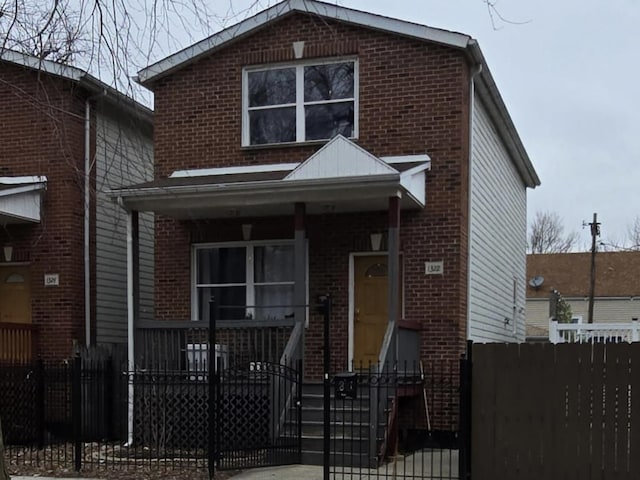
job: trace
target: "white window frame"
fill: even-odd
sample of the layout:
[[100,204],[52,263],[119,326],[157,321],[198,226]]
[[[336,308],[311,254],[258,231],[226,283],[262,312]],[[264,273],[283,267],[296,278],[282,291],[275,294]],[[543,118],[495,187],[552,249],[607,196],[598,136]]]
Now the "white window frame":
[[[271,145],[278,145],[295,144],[311,142],[323,142],[330,139],[323,139],[305,140],[305,106],[310,105],[315,105],[337,103],[344,103],[352,100],[354,104],[354,116],[353,131],[351,139],[357,139],[359,130],[359,63],[356,57],[340,57],[323,60],[310,60],[293,63],[284,63],[244,67],[242,74],[242,147],[261,147]],[[280,104],[276,106],[254,107],[253,110],[289,107],[296,106],[296,140],[292,142],[282,142],[262,144],[250,144],[249,104],[248,95],[248,73],[253,72],[280,69],[295,68],[296,72],[296,104]],[[310,66],[344,63],[353,62],[354,66],[354,95],[353,99],[348,98],[308,102],[304,102],[304,68]]]
[[[282,282],[254,282],[254,248],[262,246],[294,246],[294,240],[290,239],[284,239],[282,240],[251,241],[212,243],[200,243],[192,244],[191,253],[191,319],[198,322],[198,288],[208,288],[242,286],[246,286],[246,315],[251,314],[252,318],[255,319],[255,299],[255,287],[266,285],[293,285],[295,289],[295,280]],[[212,249],[213,248],[245,248],[245,262],[246,274],[244,283],[206,284],[197,284],[197,254],[198,250]],[[306,248],[306,297],[308,305],[308,267],[309,263],[308,252],[308,248]],[[308,306],[306,317],[308,318]]]

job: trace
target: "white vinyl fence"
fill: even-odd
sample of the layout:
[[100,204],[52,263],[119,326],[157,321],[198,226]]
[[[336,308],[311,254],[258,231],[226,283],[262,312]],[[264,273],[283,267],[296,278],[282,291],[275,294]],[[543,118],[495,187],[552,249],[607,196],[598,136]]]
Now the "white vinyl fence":
[[558,322],[552,319],[549,321],[549,341],[554,344],[561,343],[628,343],[640,341],[640,322],[636,319],[630,322],[624,323],[594,323],[590,324],[576,323],[567,324]]

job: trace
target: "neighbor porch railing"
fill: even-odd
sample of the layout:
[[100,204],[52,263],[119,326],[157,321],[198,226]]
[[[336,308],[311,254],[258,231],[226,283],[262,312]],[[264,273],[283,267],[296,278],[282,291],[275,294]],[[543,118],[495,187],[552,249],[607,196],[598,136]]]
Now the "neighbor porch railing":
[[0,322],[0,362],[9,363],[27,363],[32,361],[35,356],[36,327],[32,324],[10,323]]
[[554,344],[563,343],[628,343],[640,341],[640,324],[636,318],[628,323],[613,323],[569,324],[559,323],[555,320],[551,319],[549,323],[549,341]]

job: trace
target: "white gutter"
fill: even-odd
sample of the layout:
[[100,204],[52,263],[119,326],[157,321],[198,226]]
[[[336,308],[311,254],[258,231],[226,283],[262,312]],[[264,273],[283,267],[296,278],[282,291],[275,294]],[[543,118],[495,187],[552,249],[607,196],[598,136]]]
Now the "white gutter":
[[91,303],[90,250],[90,200],[91,196],[90,187],[91,171],[92,167],[91,162],[91,153],[90,149],[91,143],[91,101],[99,97],[108,95],[105,89],[102,93],[87,98],[85,102],[84,139],[84,243],[84,293],[85,315],[85,345],[88,347],[91,343]]
[[85,130],[84,134],[85,138],[84,147],[85,152],[84,165],[84,293],[85,315],[85,345],[88,347],[91,343],[91,301],[90,288],[91,284],[90,279],[90,172],[91,168],[90,147],[90,138],[91,114],[90,97],[85,102]]
[[468,258],[467,265],[467,315],[466,336],[467,340],[471,339],[471,331],[470,327],[471,319],[471,307],[470,296],[472,280],[471,279],[472,257],[472,202],[473,168],[473,153],[474,137],[473,133],[474,121],[473,119],[475,107],[475,77],[482,72],[482,63],[478,63],[470,70],[469,91],[470,100],[469,101],[469,150],[468,167],[469,171],[468,178],[468,233],[467,237],[468,239],[467,254]]
[[40,183],[38,184],[23,185],[16,187],[8,188],[0,191],[0,197],[7,196],[17,195],[17,194],[40,190],[44,190],[46,188],[44,183]]
[[311,186],[319,190],[323,190],[345,185],[356,183],[361,186],[365,184],[369,185],[374,184],[397,186],[400,179],[400,173],[398,173],[378,175],[349,177],[340,177],[327,179],[291,180],[285,182],[281,180],[210,184],[166,186],[135,188],[119,190],[111,190],[110,194],[122,198],[125,202],[127,198],[146,199],[154,199],[158,197],[169,197],[179,195],[193,195],[198,196],[204,193],[226,193],[231,194],[244,191],[250,191],[254,194],[258,191],[265,192],[274,192],[308,191]]

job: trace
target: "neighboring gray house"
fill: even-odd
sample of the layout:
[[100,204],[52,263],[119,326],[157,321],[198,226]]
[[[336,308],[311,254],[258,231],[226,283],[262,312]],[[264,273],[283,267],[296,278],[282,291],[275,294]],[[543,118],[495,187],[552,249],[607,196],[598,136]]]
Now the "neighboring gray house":
[[[153,179],[153,148],[151,111],[143,117],[126,115],[116,106],[103,102],[96,119],[96,154],[95,158],[96,180],[96,343],[127,343],[126,262],[126,212],[106,193],[113,188],[118,188],[133,182],[141,182]],[[153,213],[140,214],[140,297],[139,310],[141,320],[153,320],[154,222]]]

